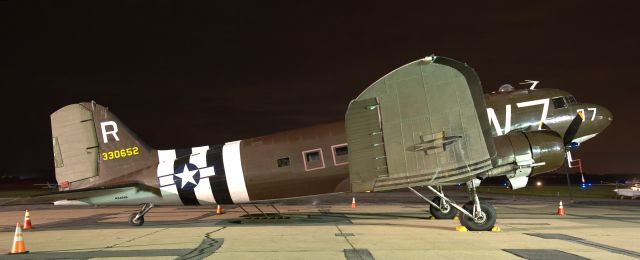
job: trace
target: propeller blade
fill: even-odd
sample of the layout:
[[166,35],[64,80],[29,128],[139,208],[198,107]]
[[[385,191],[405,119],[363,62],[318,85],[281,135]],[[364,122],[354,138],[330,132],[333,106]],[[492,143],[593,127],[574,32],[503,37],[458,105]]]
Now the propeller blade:
[[575,137],[584,118],[584,115],[580,112],[578,112],[578,113],[571,122],[566,131],[563,138],[564,144],[566,146],[570,143],[571,143],[574,138]]

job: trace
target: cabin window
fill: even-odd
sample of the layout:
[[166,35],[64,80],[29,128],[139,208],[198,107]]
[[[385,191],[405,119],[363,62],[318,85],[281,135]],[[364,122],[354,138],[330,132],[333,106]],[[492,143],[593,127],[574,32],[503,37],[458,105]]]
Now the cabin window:
[[346,143],[344,144],[335,145],[331,146],[333,155],[334,165],[339,165],[348,164],[348,147]]
[[287,157],[283,158],[277,159],[277,163],[278,167],[286,167],[290,165],[290,161],[289,157]]
[[567,105],[563,97],[556,97],[558,98],[553,98],[552,100],[554,107],[555,108],[557,109],[567,107]]
[[306,158],[307,162],[312,162],[321,160],[320,159],[320,153],[318,152],[308,152],[310,153],[306,153]]
[[577,102],[577,101],[574,96],[567,96],[566,99],[569,104],[576,104]]
[[314,170],[325,168],[325,167],[322,150],[321,148],[317,148],[317,149],[310,150],[302,152],[305,169],[305,171],[309,171]]

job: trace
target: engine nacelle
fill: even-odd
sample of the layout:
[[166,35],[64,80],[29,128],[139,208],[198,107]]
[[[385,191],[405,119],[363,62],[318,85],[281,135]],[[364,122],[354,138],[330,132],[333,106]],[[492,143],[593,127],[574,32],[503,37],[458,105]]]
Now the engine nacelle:
[[550,130],[537,130],[539,131],[519,132],[510,132],[505,135],[495,137],[494,140],[496,146],[498,166],[512,164],[516,164],[518,168],[516,172],[508,173],[507,176],[519,177],[529,176],[541,173],[552,171],[562,166],[566,156],[563,141],[559,134]]

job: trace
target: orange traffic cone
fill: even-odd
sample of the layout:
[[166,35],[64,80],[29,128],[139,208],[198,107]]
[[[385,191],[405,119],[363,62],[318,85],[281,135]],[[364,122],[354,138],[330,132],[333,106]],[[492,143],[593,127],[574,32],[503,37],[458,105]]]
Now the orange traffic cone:
[[216,214],[218,215],[222,214],[222,210],[220,205],[219,204],[217,205]]
[[564,216],[565,214],[565,212],[563,206],[562,199],[559,203],[559,206],[557,210],[557,215]]
[[353,209],[356,208],[356,204],[355,197],[353,197],[352,200],[351,208]]
[[25,230],[28,230],[33,228],[31,223],[29,210],[26,210],[25,213],[23,228],[21,229]]
[[16,227],[12,249],[10,254],[20,254],[29,253],[26,250],[21,227],[19,222],[16,222]]

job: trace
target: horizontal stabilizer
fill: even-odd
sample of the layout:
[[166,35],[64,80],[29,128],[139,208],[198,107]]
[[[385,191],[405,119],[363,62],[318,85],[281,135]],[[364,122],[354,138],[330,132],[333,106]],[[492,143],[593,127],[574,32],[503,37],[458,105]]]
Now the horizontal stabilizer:
[[[122,185],[118,186],[84,189],[56,192],[42,195],[27,197],[17,198],[1,204],[2,206],[32,204],[47,204],[62,200],[89,200],[93,198],[105,197],[111,195],[116,196],[117,194],[132,193],[138,193],[143,192],[149,194],[155,194],[156,196],[160,196],[160,190],[157,188],[135,183],[137,184]],[[109,203],[100,203],[104,205]]]

